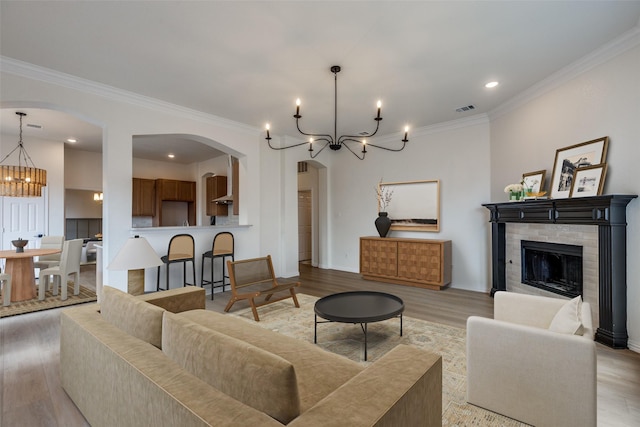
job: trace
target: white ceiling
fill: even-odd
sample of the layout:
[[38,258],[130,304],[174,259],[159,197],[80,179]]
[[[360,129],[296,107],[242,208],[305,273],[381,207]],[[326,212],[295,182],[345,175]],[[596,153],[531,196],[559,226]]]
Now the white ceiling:
[[[92,2],[0,1],[0,55],[9,57],[260,128],[270,121],[273,134],[297,135],[293,117],[295,98],[301,97],[302,130],[326,133],[333,132],[333,75],[329,70],[331,65],[343,66],[338,76],[338,134],[373,130],[376,100],[383,101],[380,135],[399,133],[405,124],[418,128],[492,110],[537,83],[640,24],[640,1],[290,1],[162,1]],[[33,110],[24,121],[43,124],[39,137],[62,140],[74,135],[79,141],[75,148],[91,150],[100,147],[101,130],[62,113],[46,110]],[[0,123],[3,133],[17,132],[15,109],[2,113]],[[176,140],[154,141],[161,156]],[[455,113],[456,108],[472,104],[477,108],[467,113]],[[484,83],[495,79],[501,83],[496,89],[485,89]],[[177,145],[191,151],[193,141],[182,141]],[[26,139],[35,129],[25,128]]]

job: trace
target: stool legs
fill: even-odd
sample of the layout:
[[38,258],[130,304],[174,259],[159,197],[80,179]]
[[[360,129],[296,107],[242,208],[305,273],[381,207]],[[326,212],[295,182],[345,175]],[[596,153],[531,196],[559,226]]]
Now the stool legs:
[[[197,286],[196,272],[194,259],[186,259],[184,260],[174,261],[165,263],[166,267],[166,288],[164,289],[160,288],[159,284],[160,282],[160,278],[161,266],[157,266],[157,291],[170,289],[169,281],[170,275],[170,264],[177,262],[183,263],[183,286],[191,285],[192,286]],[[192,270],[194,282],[193,284],[186,283],[186,263],[191,261],[192,265]]]
[[[203,288],[205,284],[210,284],[212,289],[211,290],[211,299],[214,300],[214,288],[222,286],[224,293],[226,284],[225,279],[230,279],[226,272],[225,258],[230,257],[234,260],[233,254],[226,255],[210,256],[205,256],[204,253],[202,257],[201,276],[201,284]],[[214,263],[216,258],[220,258],[222,261],[222,279],[219,281],[214,280]],[[211,261],[211,277],[209,282],[204,279],[204,268],[205,258],[209,258]],[[221,286],[217,286],[214,284],[222,282]]]

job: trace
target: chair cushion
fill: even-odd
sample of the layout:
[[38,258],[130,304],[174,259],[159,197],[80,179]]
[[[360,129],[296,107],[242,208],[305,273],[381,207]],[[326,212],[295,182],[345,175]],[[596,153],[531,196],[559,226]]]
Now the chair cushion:
[[100,306],[101,314],[106,321],[133,336],[149,343],[159,348],[162,348],[162,316],[165,310],[159,307],[143,301],[129,294],[109,286],[104,286]]
[[582,300],[580,296],[578,296],[569,301],[561,307],[552,320],[548,330],[560,333],[576,335],[583,335],[583,328],[581,316],[582,308]]
[[300,405],[295,371],[292,364],[278,356],[240,340],[197,324],[183,317],[165,311],[162,334],[163,352],[186,370],[226,394],[252,407],[269,415],[284,424],[288,423],[300,414]]

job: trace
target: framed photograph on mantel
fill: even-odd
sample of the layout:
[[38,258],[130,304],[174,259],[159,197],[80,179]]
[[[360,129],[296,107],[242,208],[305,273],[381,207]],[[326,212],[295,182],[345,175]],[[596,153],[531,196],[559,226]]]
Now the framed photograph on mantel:
[[553,167],[550,194],[550,198],[566,198],[570,197],[573,180],[575,171],[579,168],[605,163],[609,138],[603,137],[601,138],[574,145],[557,150]]
[[[545,180],[546,170],[541,170],[539,171],[531,172],[523,174],[522,179],[523,185],[526,192],[528,189],[531,195],[538,194],[544,190],[544,186]],[[532,197],[527,194],[524,195]]]
[[380,185],[387,187],[392,191],[392,199],[387,208],[388,215],[391,220],[391,230],[416,231],[425,231],[438,232],[440,227],[440,205],[439,180],[426,180],[420,181],[381,183]]
[[571,197],[584,197],[601,195],[603,189],[607,168],[607,164],[604,163],[596,165],[580,168],[575,171],[572,183],[571,192]]

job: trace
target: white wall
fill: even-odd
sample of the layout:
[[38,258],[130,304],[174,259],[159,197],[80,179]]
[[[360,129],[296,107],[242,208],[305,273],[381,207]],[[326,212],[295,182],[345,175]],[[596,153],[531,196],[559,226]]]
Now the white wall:
[[67,189],[65,192],[65,218],[102,218],[102,204],[93,200],[94,191],[86,190],[79,190]]
[[[489,152],[489,122],[485,116],[476,116],[471,118],[414,131],[405,150],[396,154],[370,147],[365,161],[360,161],[348,151],[332,152],[323,152],[316,160],[331,156],[331,167],[329,171],[329,268],[359,272],[359,237],[377,235],[374,223],[377,216],[377,202],[375,188],[379,181],[395,182],[439,179],[441,188],[440,211],[441,227],[439,232],[391,232],[391,236],[451,240],[453,249],[453,272],[452,287],[487,292],[490,287],[487,275],[486,224],[488,216],[481,204],[489,201]],[[400,137],[375,142],[390,147],[398,145]]]
[[134,158],[132,167],[133,169],[133,176],[137,178],[150,179],[170,179],[188,181],[197,181],[196,170],[196,166],[189,164],[190,165],[171,163],[173,162],[156,161],[144,159]]
[[[556,149],[609,135],[610,141],[607,159],[608,169],[603,194],[640,194],[640,45],[633,48],[585,72],[511,111],[502,113],[491,121],[491,199],[495,201],[507,200],[503,190],[505,185],[518,181],[522,173],[545,169],[550,182]],[[640,200],[636,199],[627,206],[627,303],[629,347],[636,351],[640,351],[640,287],[640,264],[638,257],[640,250]]]
[[83,190],[102,191],[102,154],[97,152],[92,152],[65,148],[64,153],[65,157],[64,182],[65,189],[74,189]]

